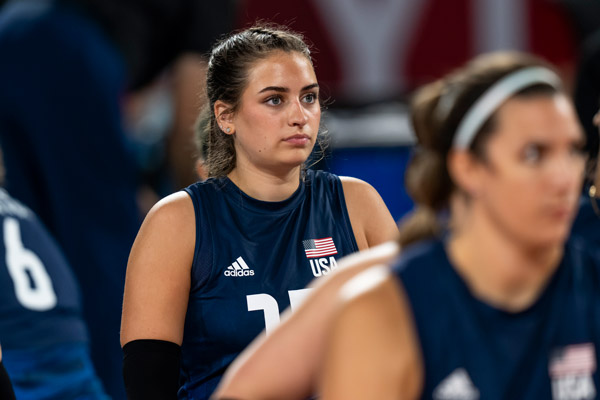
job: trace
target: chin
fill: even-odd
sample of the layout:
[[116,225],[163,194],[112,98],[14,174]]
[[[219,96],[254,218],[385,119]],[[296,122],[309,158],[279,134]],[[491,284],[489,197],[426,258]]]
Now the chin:
[[308,156],[300,155],[296,156],[287,158],[286,160],[282,160],[281,163],[282,165],[286,165],[292,168],[303,164],[307,162]]
[[538,247],[543,248],[554,248],[558,246],[563,246],[567,240],[569,236],[569,230],[565,229],[551,229],[546,231],[541,234],[538,231],[538,236],[534,240]]

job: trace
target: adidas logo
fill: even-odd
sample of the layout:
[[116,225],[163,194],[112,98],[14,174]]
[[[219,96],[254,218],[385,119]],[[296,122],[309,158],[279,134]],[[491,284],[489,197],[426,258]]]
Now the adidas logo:
[[248,276],[254,276],[254,270],[250,269],[246,263],[240,255],[230,266],[228,266],[224,273],[225,276],[239,277]]
[[433,400],[478,400],[480,396],[479,390],[474,386],[467,372],[464,368],[459,368],[455,370],[437,386],[433,393]]

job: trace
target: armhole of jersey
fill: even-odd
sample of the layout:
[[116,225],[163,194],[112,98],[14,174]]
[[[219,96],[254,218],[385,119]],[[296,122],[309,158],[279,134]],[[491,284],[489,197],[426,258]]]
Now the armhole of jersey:
[[359,250],[354,233],[354,232],[349,215],[347,208],[343,186],[343,184],[339,176],[331,174],[332,179],[333,177],[335,187],[333,188],[340,193],[339,198],[340,208],[345,227],[344,231],[347,232],[348,239],[352,244],[354,248],[354,252],[360,251]]
[[408,317],[412,320],[413,327],[418,348],[422,358],[423,378],[423,388],[425,388],[425,380],[427,376],[427,369],[425,351],[423,344],[423,337],[424,327],[419,322],[416,315],[414,300],[407,286],[408,284],[404,278],[402,272],[399,267],[404,261],[401,253],[390,265],[391,276],[398,291],[402,293],[409,313]]
[[[191,270],[191,279],[192,285],[190,289],[192,292],[201,288],[210,280],[212,274],[213,252],[212,243],[206,243],[205,239],[211,237],[210,232],[210,222],[205,214],[205,210],[201,206],[199,193],[191,187],[183,189],[191,198],[194,208],[196,232],[194,255]],[[199,257],[204,251],[205,257]]]

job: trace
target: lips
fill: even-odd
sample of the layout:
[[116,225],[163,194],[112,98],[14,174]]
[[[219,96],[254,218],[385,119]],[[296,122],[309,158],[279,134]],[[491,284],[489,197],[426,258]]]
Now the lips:
[[577,208],[575,204],[556,204],[558,205],[550,206],[548,210],[551,216],[558,219],[567,219],[571,218],[576,214]]
[[284,139],[285,142],[295,145],[304,145],[308,143],[310,143],[310,136],[305,134],[295,134]]

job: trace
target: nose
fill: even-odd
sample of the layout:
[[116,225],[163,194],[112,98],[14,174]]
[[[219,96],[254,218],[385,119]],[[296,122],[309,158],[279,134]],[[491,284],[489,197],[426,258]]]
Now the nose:
[[301,127],[305,125],[308,121],[308,116],[304,107],[300,100],[296,100],[290,104],[289,121],[290,126],[297,126]]
[[583,181],[585,166],[585,160],[581,157],[568,153],[560,157],[560,160],[556,160],[554,167],[551,172],[552,180],[558,192],[567,194],[572,193],[578,196]]

